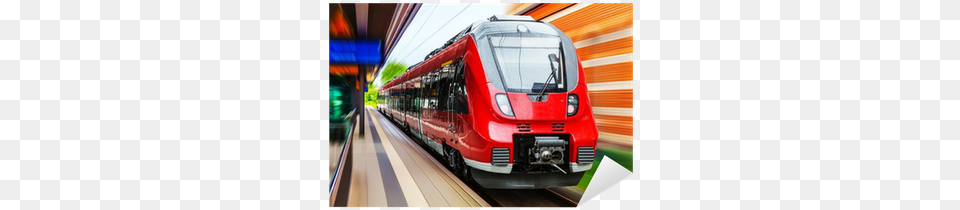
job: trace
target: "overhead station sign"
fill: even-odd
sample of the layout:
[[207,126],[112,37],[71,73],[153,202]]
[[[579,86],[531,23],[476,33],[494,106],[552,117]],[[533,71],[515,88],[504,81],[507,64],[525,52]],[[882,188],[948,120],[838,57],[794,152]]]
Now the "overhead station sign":
[[380,40],[354,40],[330,40],[330,63],[365,64],[379,64],[381,61]]

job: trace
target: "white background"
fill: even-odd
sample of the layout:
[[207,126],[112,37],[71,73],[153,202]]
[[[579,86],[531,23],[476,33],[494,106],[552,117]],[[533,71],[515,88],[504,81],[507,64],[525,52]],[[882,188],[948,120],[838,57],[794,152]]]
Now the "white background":
[[[634,2],[634,78],[635,174],[584,208],[594,209],[960,209],[960,110],[960,17],[958,1],[856,1],[675,0]],[[0,1],[0,209],[316,209],[328,206],[327,88],[328,3],[319,1],[150,1],[96,0],[88,1]]]

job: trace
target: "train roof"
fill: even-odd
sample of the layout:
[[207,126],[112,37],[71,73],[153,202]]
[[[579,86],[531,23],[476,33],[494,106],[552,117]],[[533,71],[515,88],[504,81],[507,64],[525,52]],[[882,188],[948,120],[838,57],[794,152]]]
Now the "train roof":
[[[481,36],[486,34],[510,32],[519,30],[513,27],[508,28],[504,27],[500,27],[489,23],[506,22],[530,22],[543,23],[543,22],[534,20],[532,17],[528,16],[494,15],[485,20],[480,20],[473,23],[446,41],[441,47],[437,48],[427,55],[423,61],[408,67],[407,71],[384,84],[381,89],[394,86],[401,81],[405,81],[412,77],[419,76],[427,72],[421,71],[417,71],[423,64],[430,63],[427,61],[434,56],[444,51],[451,45],[469,35],[476,37]],[[562,33],[553,28],[552,32],[556,35],[556,33]]]

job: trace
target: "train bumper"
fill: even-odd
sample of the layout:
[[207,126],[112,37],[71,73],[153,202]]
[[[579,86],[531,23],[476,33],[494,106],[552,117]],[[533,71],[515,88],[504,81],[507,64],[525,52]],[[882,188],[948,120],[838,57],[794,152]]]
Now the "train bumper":
[[473,160],[466,158],[464,158],[464,162],[469,166],[475,169],[481,170],[494,173],[507,174],[511,172],[513,168],[513,164],[502,165],[502,166],[493,165],[490,163],[478,162],[480,161]]
[[[475,169],[484,171],[492,173],[505,174],[509,174],[512,172],[514,164],[509,164],[501,166],[498,166],[465,158],[464,159],[465,163],[469,166]],[[570,166],[569,170],[575,173],[587,171],[592,168],[593,164],[591,163],[573,163],[568,165]]]
[[493,173],[472,168],[472,176],[477,183],[485,188],[492,189],[537,189],[577,185],[583,177],[583,172],[563,174],[565,173],[543,173],[521,174],[515,173],[507,174]]
[[571,167],[572,172],[581,172],[586,171],[592,168],[593,164],[591,163],[572,163],[574,164],[570,164],[570,169]]

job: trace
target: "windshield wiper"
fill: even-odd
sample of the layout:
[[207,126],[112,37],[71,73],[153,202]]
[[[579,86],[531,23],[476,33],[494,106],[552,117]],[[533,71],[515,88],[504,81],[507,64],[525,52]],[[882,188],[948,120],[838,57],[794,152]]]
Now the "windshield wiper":
[[557,69],[554,65],[554,61],[558,61],[559,63],[559,60],[556,54],[552,53],[548,55],[549,63],[550,63],[551,73],[543,84],[544,84],[541,88],[541,89],[537,96],[537,101],[540,101],[545,91],[549,86],[549,81],[550,83],[551,79],[556,80],[554,77]]

